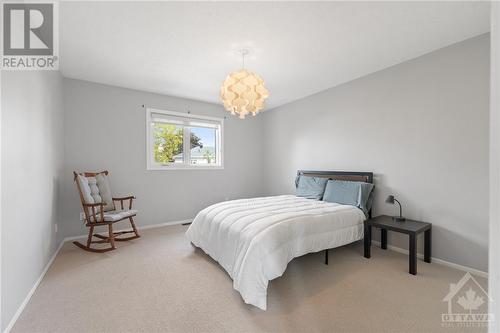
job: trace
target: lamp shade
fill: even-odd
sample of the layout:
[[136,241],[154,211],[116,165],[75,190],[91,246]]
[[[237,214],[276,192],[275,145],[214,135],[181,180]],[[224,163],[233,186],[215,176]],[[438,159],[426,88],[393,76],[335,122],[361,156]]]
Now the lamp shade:
[[269,91],[265,88],[263,79],[258,75],[245,69],[241,69],[241,70],[230,73],[226,78],[221,87],[220,93],[220,97],[224,105],[225,109],[231,112],[231,114],[238,114],[240,119],[244,119],[247,114],[256,115],[260,110],[264,108],[264,101],[269,95]]
[[395,200],[395,199],[394,195],[389,195],[386,200],[386,203],[393,204],[394,204]]

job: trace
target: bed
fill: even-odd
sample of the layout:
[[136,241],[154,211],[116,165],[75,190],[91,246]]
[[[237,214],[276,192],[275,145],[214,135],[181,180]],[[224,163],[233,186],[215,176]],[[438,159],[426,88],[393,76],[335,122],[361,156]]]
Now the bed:
[[[233,286],[241,295],[245,303],[253,305],[263,310],[267,309],[267,289],[269,281],[281,276],[292,259],[309,253],[330,249],[348,244],[363,238],[363,222],[366,218],[365,212],[354,206],[308,199],[291,195],[275,196],[227,201],[211,205],[198,213],[186,233],[188,239],[219,263],[227,272],[233,280]],[[297,178],[304,175],[339,180],[373,183],[373,174],[365,172],[307,171],[298,171]]]

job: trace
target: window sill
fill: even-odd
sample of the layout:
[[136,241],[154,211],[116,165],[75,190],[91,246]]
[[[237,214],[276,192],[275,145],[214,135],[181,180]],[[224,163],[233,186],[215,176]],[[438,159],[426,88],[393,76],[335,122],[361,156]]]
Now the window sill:
[[173,167],[147,167],[147,171],[162,171],[181,170],[223,170],[225,166],[185,166],[183,167],[177,166]]

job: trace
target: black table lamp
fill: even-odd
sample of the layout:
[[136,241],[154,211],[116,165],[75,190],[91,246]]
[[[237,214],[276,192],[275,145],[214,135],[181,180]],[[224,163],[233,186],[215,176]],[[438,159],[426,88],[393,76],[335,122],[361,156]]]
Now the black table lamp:
[[389,195],[386,200],[386,203],[393,204],[396,202],[399,204],[399,208],[400,212],[399,217],[395,216],[393,218],[395,222],[403,222],[406,220],[402,215],[402,208],[400,202],[396,199],[395,199],[394,195]]

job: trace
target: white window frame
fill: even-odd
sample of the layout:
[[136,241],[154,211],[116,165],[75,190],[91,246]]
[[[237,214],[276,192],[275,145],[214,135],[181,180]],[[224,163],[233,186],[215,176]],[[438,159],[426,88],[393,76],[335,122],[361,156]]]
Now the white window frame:
[[[146,108],[146,166],[147,170],[217,170],[224,169],[224,118],[220,118],[205,116],[191,114],[151,108]],[[153,146],[154,148],[154,139],[151,127],[152,121],[152,114],[161,114],[169,116],[180,117],[192,120],[200,120],[198,121],[208,120],[212,122],[216,122],[219,126],[216,148],[216,155],[219,162],[215,165],[201,165],[199,166],[190,164],[191,157],[190,140],[190,133],[189,128],[183,131],[184,136],[183,143],[184,145],[183,154],[184,161],[188,161],[188,164],[173,163],[171,164],[161,164],[154,162]]]

